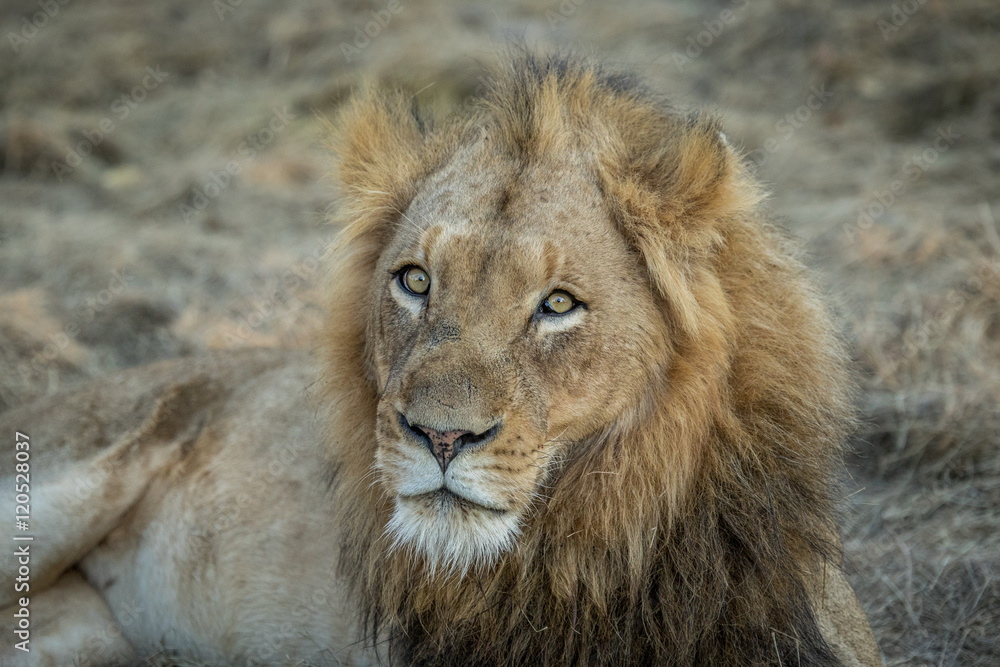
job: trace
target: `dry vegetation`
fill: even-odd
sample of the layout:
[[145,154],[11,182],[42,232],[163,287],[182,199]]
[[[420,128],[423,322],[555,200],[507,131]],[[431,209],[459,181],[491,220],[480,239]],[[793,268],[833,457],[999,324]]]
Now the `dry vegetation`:
[[[406,0],[357,2],[235,0],[155,2],[76,0],[64,3],[34,32],[23,23],[42,11],[38,2],[7,0],[0,5],[0,383],[0,409],[127,366],[213,348],[252,345],[303,346],[319,321],[314,262],[332,231],[321,224],[331,200],[316,114],[330,114],[364,76],[404,85],[441,110],[461,104],[477,91],[479,67],[511,36],[541,47],[570,46],[640,73],[682,105],[721,109],[729,135],[744,146],[773,190],[772,208],[807,247],[820,280],[838,306],[857,359],[865,424],[851,460],[844,528],[851,575],[890,665],[1000,665],[1000,175],[1000,6],[990,0],[849,2],[780,1],[599,3],[592,0],[480,3]],[[375,11],[385,23],[367,45],[358,36]],[[240,168],[238,176],[220,177],[230,161]]]

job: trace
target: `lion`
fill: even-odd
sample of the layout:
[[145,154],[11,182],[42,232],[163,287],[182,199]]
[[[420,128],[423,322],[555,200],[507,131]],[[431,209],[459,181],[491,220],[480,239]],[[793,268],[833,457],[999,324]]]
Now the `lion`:
[[[879,665],[879,652],[864,613],[845,578],[835,519],[842,450],[853,426],[852,387],[844,346],[792,246],[764,214],[762,190],[712,115],[680,112],[635,79],[579,58],[518,53],[496,68],[488,90],[462,113],[443,120],[427,118],[405,93],[367,89],[346,105],[330,141],[339,158],[341,232],[326,255],[328,320],[317,338],[317,354],[251,349],[158,363],[0,414],[4,434],[21,433],[30,446],[31,531],[29,565],[6,549],[1,571],[6,664],[122,664],[154,653],[217,664],[604,665]],[[13,489],[13,457],[3,457],[4,488]],[[31,654],[12,648],[13,638],[30,641]]]

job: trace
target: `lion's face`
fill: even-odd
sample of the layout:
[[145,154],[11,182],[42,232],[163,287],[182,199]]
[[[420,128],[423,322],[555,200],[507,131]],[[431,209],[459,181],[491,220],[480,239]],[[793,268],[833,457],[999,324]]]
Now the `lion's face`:
[[431,567],[457,571],[489,563],[514,545],[522,523],[530,520],[533,502],[543,497],[559,461],[607,429],[627,407],[641,405],[644,392],[664,375],[665,324],[641,266],[609,219],[597,187],[569,159],[523,168],[513,162],[484,165],[483,146],[474,146],[427,180],[401,218],[397,232],[378,260],[368,343],[378,385],[376,470],[381,484],[394,501],[394,512],[386,531],[396,545],[422,555]]
[[850,385],[834,329],[783,238],[767,222],[758,186],[711,116],[681,113],[628,78],[567,59],[524,56],[500,67],[468,114],[427,119],[407,93],[371,91],[347,104],[330,141],[338,156],[341,231],[331,248],[327,285],[329,318],[320,335],[329,446],[337,475],[336,512],[344,528],[339,569],[352,582],[370,642],[386,642],[414,664],[600,664],[834,662],[820,635],[802,578],[816,573],[828,587],[827,569],[838,557],[832,520],[834,467],[851,423]]

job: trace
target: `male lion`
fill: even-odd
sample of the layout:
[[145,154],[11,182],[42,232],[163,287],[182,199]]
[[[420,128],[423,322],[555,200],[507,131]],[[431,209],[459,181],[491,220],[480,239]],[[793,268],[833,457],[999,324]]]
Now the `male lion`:
[[[23,574],[9,544],[1,564],[5,662],[105,664],[161,651],[202,661],[235,663],[475,665],[878,665],[879,650],[843,573],[834,518],[837,465],[853,417],[844,354],[824,309],[781,237],[761,215],[759,190],[711,117],[681,114],[631,79],[569,58],[516,55],[494,74],[490,89],[468,114],[433,127],[403,95],[368,93],[349,104],[337,133],[344,229],[329,254],[329,320],[323,331],[317,380],[308,357],[256,349],[161,363],[97,381],[87,389],[11,410],[0,417],[6,439],[17,430],[30,436],[32,542],[30,546],[30,591],[14,592]],[[30,654],[13,649],[20,596],[30,596]],[[5,516],[12,517],[13,455],[3,456]]]

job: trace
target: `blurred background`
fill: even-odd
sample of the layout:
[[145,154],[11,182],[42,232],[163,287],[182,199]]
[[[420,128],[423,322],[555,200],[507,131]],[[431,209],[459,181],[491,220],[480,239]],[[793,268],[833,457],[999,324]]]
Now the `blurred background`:
[[0,410],[107,373],[154,360],[240,346],[305,346],[320,321],[316,261],[335,230],[323,222],[334,201],[321,124],[365,78],[411,89],[422,103],[444,111],[465,105],[483,85],[481,71],[512,38],[538,48],[568,47],[641,75],[683,107],[713,108],[771,190],[770,208],[805,246],[817,280],[832,299],[856,358],[865,423],[850,458],[844,528],[849,573],[890,665],[1000,665],[1000,191],[1000,4],[994,0],[815,0],[752,0],[671,2],[378,0],[349,2],[237,0],[1,0],[0,22]]

